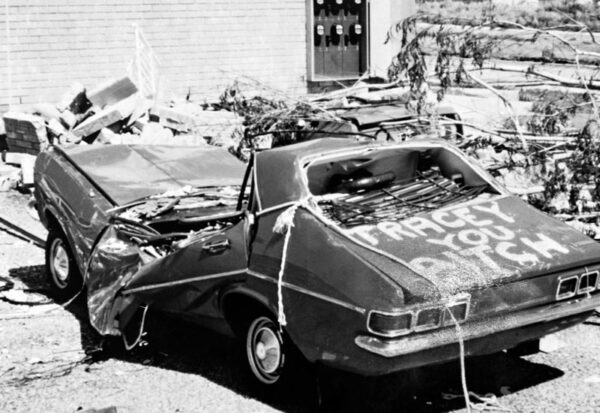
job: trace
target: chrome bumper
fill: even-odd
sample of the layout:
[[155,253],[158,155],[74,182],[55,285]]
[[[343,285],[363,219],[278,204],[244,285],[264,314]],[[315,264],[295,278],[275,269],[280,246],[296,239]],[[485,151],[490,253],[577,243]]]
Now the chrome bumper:
[[[480,338],[501,332],[572,316],[594,310],[600,306],[600,293],[593,296],[555,303],[551,305],[525,310],[515,313],[492,317],[482,320],[461,324],[462,335],[464,341]],[[399,339],[388,340],[366,335],[359,335],[354,339],[357,346],[368,351],[388,358],[406,355],[447,345],[458,343],[459,339],[456,329],[452,327],[448,327],[442,330],[435,330],[431,332],[412,336],[405,336]]]

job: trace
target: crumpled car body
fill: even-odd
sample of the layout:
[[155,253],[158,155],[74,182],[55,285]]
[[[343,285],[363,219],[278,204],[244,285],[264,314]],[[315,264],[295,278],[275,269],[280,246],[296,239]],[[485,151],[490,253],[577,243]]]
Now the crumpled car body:
[[46,225],[60,225],[65,232],[85,280],[91,324],[102,334],[123,334],[134,341],[141,312],[149,308],[176,314],[222,332],[236,332],[236,317],[257,305],[272,315],[307,360],[366,375],[378,375],[459,358],[459,340],[464,340],[466,355],[485,354],[512,347],[585,320],[600,304],[600,244],[507,193],[495,180],[453,146],[441,140],[419,140],[403,143],[381,143],[325,138],[256,153],[246,166],[221,149],[118,146],[85,148],[72,151],[58,149],[40,154],[36,163],[36,196],[39,215]]

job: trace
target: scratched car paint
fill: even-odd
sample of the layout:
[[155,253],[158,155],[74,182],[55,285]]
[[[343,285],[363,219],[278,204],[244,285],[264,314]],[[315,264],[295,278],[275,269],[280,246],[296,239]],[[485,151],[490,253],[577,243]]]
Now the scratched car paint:
[[[62,237],[70,259],[68,286],[81,273],[87,289],[91,324],[102,334],[123,335],[128,346],[136,345],[143,329],[144,314],[149,308],[183,316],[211,328],[239,336],[246,351],[249,369],[262,384],[275,384],[290,373],[289,353],[298,350],[304,360],[367,375],[377,375],[458,358],[459,354],[456,324],[460,325],[467,355],[483,354],[515,346],[585,320],[600,303],[600,245],[509,194],[485,172],[452,145],[435,139],[392,144],[325,138],[256,153],[246,166],[219,149],[146,148],[131,146],[94,147],[72,150],[56,149],[39,155],[36,165],[36,194],[39,216],[49,228],[49,242]],[[49,272],[61,273],[60,258],[48,251]]]

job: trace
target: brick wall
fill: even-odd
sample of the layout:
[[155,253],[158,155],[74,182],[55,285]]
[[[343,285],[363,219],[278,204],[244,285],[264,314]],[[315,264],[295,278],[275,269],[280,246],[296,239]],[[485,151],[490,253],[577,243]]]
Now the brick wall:
[[190,89],[193,96],[214,96],[237,75],[245,75],[279,88],[299,92],[306,91],[307,60],[306,55],[306,0],[109,0],[102,2],[75,0],[5,0],[0,6],[0,113],[7,111],[9,103],[13,105],[55,100],[75,81],[90,87],[108,78],[122,75],[133,56],[135,46],[133,22],[140,26],[160,59],[163,88],[181,97]]

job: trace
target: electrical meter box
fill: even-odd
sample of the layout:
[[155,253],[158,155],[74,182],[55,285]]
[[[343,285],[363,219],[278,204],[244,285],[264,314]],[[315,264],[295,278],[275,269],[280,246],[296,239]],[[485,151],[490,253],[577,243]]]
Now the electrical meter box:
[[309,46],[310,80],[314,81],[325,80],[337,80],[357,78],[368,69],[368,27],[368,9],[367,0],[310,0],[309,15],[309,25],[313,27],[309,32]]

